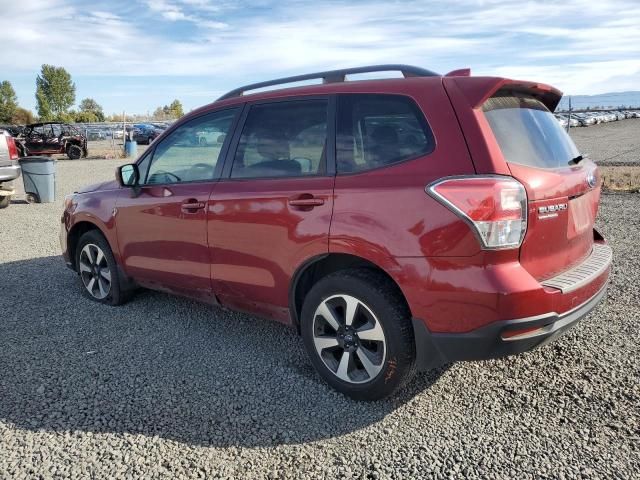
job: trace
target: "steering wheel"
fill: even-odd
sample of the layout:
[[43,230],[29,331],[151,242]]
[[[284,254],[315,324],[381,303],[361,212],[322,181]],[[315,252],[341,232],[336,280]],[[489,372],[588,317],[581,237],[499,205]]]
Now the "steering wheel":
[[[312,160],[306,157],[294,157],[290,159],[299,163],[303,172],[310,172],[312,168],[313,163]],[[304,166],[305,166],[306,163],[308,166],[308,170],[305,170]]]

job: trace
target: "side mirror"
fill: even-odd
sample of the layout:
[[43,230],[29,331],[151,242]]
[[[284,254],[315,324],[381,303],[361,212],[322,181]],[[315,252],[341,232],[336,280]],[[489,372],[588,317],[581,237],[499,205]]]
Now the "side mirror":
[[124,187],[134,187],[138,186],[139,180],[139,172],[138,168],[136,164],[127,164],[121,166],[117,168],[116,173],[116,177],[120,185]]

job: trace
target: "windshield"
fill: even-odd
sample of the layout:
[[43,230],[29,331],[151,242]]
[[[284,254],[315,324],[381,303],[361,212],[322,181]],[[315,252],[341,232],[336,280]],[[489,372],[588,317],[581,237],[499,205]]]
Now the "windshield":
[[512,92],[501,92],[487,100],[483,106],[483,110],[506,161],[510,163],[514,163],[541,168],[555,168],[567,166],[580,155],[573,141],[548,109],[539,101],[529,96]]

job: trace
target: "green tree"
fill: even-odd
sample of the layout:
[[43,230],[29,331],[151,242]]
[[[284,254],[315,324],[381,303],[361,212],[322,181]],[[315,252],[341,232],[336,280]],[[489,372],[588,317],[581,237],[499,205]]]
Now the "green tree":
[[71,76],[63,67],[58,67],[44,64],[41,69],[41,73],[36,80],[36,98],[38,113],[41,120],[46,121],[56,120],[63,121],[68,117],[68,110],[75,102],[75,85],[72,81]]
[[16,94],[10,82],[8,81],[2,81],[0,84],[0,123],[8,123],[12,122],[13,117],[18,107]]
[[175,99],[168,107],[171,117],[175,119],[182,117],[184,115],[182,103],[179,100]]
[[105,120],[103,116],[103,120],[99,120],[97,116],[94,112],[90,111],[81,111],[77,113],[74,115],[75,122],[82,123],[92,123]]
[[105,118],[102,107],[92,98],[86,98],[81,101],[79,106],[80,114],[92,114],[97,119],[92,121],[104,122]]
[[17,125],[25,125],[29,124],[34,123],[35,119],[33,113],[29,110],[19,107],[18,107],[15,112],[10,122]]

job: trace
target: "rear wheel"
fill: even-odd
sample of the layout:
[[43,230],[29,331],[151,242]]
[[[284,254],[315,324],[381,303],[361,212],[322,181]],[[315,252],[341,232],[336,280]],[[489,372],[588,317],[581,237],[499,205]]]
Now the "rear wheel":
[[0,196],[0,209],[2,209],[7,208],[10,204],[11,200],[11,196],[10,195],[8,196]]
[[320,280],[310,291],[304,301],[301,318],[301,328],[305,347],[313,365],[325,381],[338,391],[357,400],[375,400],[391,395],[405,384],[414,375],[415,349],[413,331],[407,307],[394,284],[382,274],[366,269],[351,269],[332,274]]
[[83,287],[84,294],[95,301],[111,305],[119,305],[126,302],[130,298],[130,293],[122,289],[118,272],[118,268],[109,245],[104,236],[95,229],[82,235],[78,243],[76,251],[76,265]]
[[80,159],[83,153],[83,151],[81,147],[77,145],[70,145],[67,150],[67,155],[69,159],[74,160],[76,159]]

